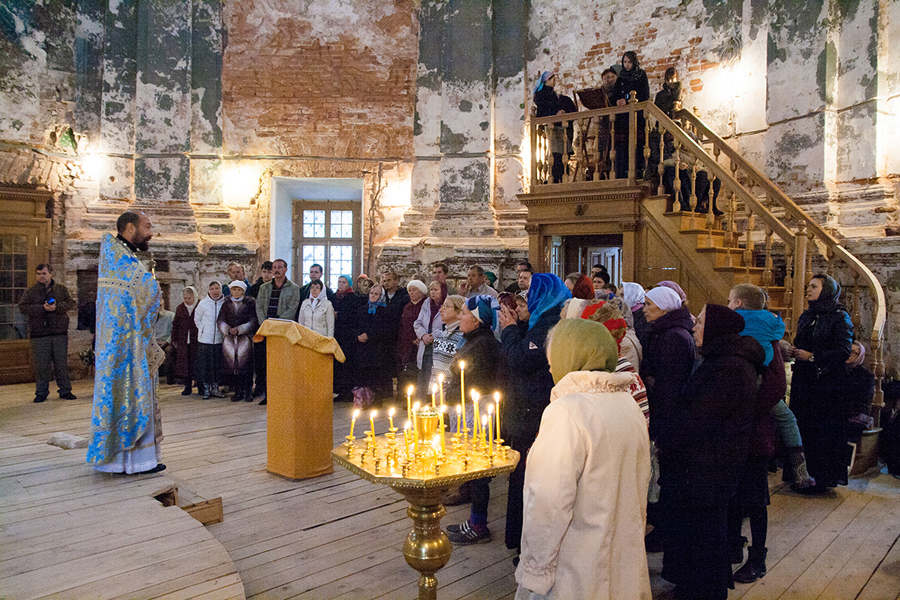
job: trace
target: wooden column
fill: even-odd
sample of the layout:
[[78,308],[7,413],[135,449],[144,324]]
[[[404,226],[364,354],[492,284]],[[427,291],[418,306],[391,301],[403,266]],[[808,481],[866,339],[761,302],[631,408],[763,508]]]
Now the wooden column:
[[621,224],[622,230],[622,281],[637,281],[637,258],[639,251],[639,237],[637,234],[637,222],[625,222]]

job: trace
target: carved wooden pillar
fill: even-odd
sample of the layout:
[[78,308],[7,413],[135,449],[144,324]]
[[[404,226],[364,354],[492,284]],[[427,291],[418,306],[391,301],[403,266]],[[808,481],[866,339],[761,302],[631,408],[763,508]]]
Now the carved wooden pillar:
[[622,281],[637,281],[637,257],[640,250],[638,246],[639,242],[639,237],[637,234],[637,222],[621,222],[622,234]]
[[526,223],[525,228],[529,238],[529,261],[536,270],[536,272],[546,272],[548,266],[544,261],[544,254],[541,242],[540,229],[540,225],[533,223]]

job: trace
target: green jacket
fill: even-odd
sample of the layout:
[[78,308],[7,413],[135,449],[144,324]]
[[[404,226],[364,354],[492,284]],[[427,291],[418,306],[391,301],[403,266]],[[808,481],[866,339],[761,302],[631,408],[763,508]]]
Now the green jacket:
[[[282,319],[295,320],[300,303],[300,287],[286,279],[281,291],[278,304],[278,311],[277,318]],[[268,309],[273,287],[274,280],[261,284],[256,302],[256,308],[259,325],[268,317]]]

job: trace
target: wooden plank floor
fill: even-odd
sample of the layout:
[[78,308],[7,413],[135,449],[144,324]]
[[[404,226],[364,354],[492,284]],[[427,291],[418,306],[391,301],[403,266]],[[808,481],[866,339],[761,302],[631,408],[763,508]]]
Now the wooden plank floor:
[[[32,598],[53,594],[70,597],[202,597],[395,599],[416,597],[416,575],[405,563],[401,548],[410,526],[404,499],[387,488],[369,484],[342,470],[311,480],[292,482],[266,472],[265,406],[179,396],[180,387],[162,385],[165,474],[153,476],[115,477],[96,474],[83,464],[84,450],[64,451],[44,444],[58,430],[86,437],[89,430],[91,382],[76,382],[77,400],[33,404],[31,385],[0,387],[0,598]],[[824,498],[807,498],[792,493],[773,477],[769,525],[769,573],[754,585],[738,585],[729,598],[898,599],[900,589],[900,481],[880,473],[856,480]],[[440,598],[512,599],[515,589],[512,554],[503,543],[507,478],[493,480],[489,519],[494,536],[492,543],[455,549],[448,565],[438,573]],[[203,528],[179,509],[150,506],[149,494],[170,479],[205,497],[223,497],[224,522]],[[671,586],[659,578],[661,554],[649,555],[654,598],[669,598]],[[350,405],[335,404],[335,444],[348,432]],[[469,507],[449,507],[444,525],[465,519]],[[115,561],[127,555],[135,566],[127,571]],[[186,519],[162,518],[172,511],[179,511]],[[227,563],[214,548],[227,550]],[[216,540],[203,539],[200,533],[212,534]]]

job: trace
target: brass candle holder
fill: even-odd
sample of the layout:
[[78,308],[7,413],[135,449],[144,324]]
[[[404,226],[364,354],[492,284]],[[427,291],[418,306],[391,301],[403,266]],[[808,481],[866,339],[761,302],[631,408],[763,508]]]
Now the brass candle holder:
[[519,461],[519,453],[501,444],[501,440],[495,440],[493,458],[474,440],[454,438],[453,449],[445,454],[441,452],[440,436],[446,434],[438,428],[439,416],[438,409],[426,405],[415,410],[417,452],[409,452],[410,460],[403,458],[399,460],[376,460],[379,455],[400,458],[392,431],[380,437],[374,436],[367,437],[366,452],[360,453],[354,452],[352,444],[344,443],[332,449],[332,457],[335,462],[368,481],[390,486],[409,501],[408,515],[413,521],[413,527],[406,539],[403,550],[407,563],[419,573],[419,600],[437,600],[437,583],[436,572],[447,565],[453,547],[440,525],[440,519],[447,513],[441,501],[464,482],[511,472]]

